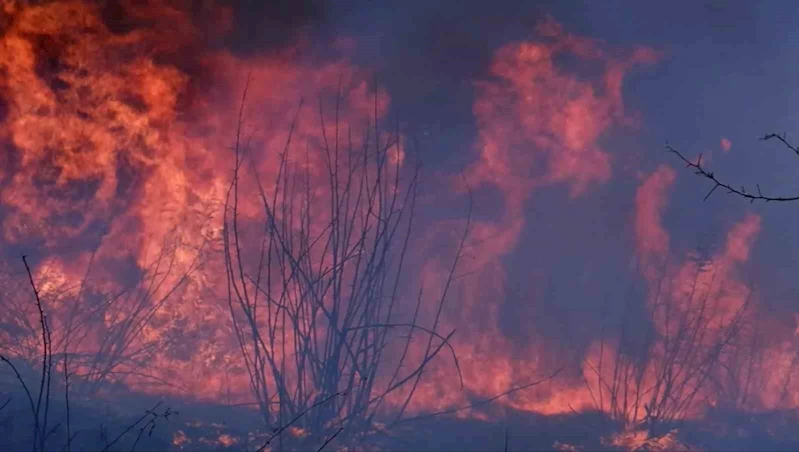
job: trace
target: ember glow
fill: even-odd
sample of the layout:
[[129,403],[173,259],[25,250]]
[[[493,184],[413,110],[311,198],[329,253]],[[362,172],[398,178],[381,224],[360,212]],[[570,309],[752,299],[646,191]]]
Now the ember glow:
[[[288,27],[279,40],[240,42],[250,18],[237,2],[42,1],[1,0],[0,5],[0,257],[0,352],[34,371],[41,361],[40,317],[20,255],[27,255],[47,318],[56,367],[68,357],[75,399],[118,398],[121,391],[227,406],[257,405],[269,429],[333,397],[318,425],[333,430],[363,412],[361,427],[444,412],[460,418],[500,421],[512,411],[553,415],[599,411],[632,430],[644,422],[703,419],[712,410],[727,409],[750,413],[799,408],[797,367],[799,318],[790,278],[781,278],[768,258],[789,260],[774,237],[785,232],[770,212],[743,203],[702,201],[706,188],[663,151],[658,109],[637,90],[660,91],[652,74],[680,52],[659,43],[602,38],[550,12],[534,14],[522,34],[494,39],[481,56],[485,66],[462,75],[453,105],[467,105],[468,133],[432,142],[421,119],[448,109],[403,97],[417,78],[384,67],[409,61],[391,53],[370,61],[369,41],[344,19],[323,38],[304,25]],[[746,138],[727,130],[695,136],[674,131],[692,162],[707,148],[703,164],[738,175],[730,162]],[[220,428],[193,440],[184,426],[168,439],[177,449],[200,443],[228,447],[266,440],[270,435],[236,437]],[[298,441],[313,437],[314,424],[301,422],[284,430]]]

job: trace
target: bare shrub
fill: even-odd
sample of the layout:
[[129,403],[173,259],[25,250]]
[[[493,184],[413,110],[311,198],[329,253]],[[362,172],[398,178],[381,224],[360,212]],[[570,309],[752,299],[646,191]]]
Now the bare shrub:
[[[235,170],[226,201],[224,235],[230,313],[250,380],[251,389],[266,422],[279,433],[290,419],[316,435],[326,431],[349,439],[366,430],[391,393],[401,394],[402,412],[410,401],[428,363],[447,347],[454,353],[448,341],[455,332],[439,333],[440,316],[468,230],[467,225],[442,292],[431,303],[420,288],[412,313],[400,300],[401,293],[410,293],[402,286],[406,257],[412,235],[420,167],[405,168],[400,132],[381,133],[375,108],[374,120],[357,141],[348,127],[345,134],[339,122],[339,92],[336,103],[333,136],[329,136],[323,103],[319,103],[319,119],[324,141],[320,148],[293,151],[294,122],[280,157],[276,178],[268,183],[260,177],[240,129],[235,146]],[[240,214],[243,196],[258,196],[262,211],[255,227]],[[422,339],[421,359],[411,359],[411,341]],[[435,315],[431,326],[423,326],[419,321],[424,308]],[[318,162],[322,175],[312,176],[311,162]],[[244,193],[247,182],[257,193]]]
[[633,315],[635,306],[628,295],[622,310],[618,325],[618,336],[613,343],[602,338],[597,357],[584,363],[588,370],[585,382],[591,392],[595,406],[629,429],[645,428],[651,438],[667,433],[676,423],[697,410],[700,403],[715,391],[717,397],[719,388],[714,385],[727,369],[725,365],[729,357],[741,352],[740,341],[751,322],[751,290],[739,306],[730,306],[724,297],[725,289],[723,281],[718,281],[711,262],[696,266],[692,280],[686,290],[673,291],[674,277],[664,270],[657,282],[657,288],[651,299],[643,308],[643,315]]

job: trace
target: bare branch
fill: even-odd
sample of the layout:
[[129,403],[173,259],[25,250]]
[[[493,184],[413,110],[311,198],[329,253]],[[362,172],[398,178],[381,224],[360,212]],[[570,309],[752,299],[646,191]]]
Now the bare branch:
[[[107,444],[102,450],[102,452],[106,452],[123,437],[137,426],[146,419],[151,416],[157,416],[154,411],[163,403],[159,401],[150,409],[145,411],[145,414],[138,418],[135,422],[131,424],[117,436],[114,440]],[[166,410],[169,412],[169,409]]]
[[763,141],[767,141],[771,139],[777,139],[797,155],[799,155],[799,148],[792,145],[787,141],[787,134],[780,135],[775,133],[771,133],[766,135],[759,140]]
[[464,406],[409,418],[400,419],[394,422],[395,424],[426,419],[448,414],[451,414],[485,405],[516,392],[530,388],[552,380],[565,369],[560,367],[558,370],[543,378],[526,384],[514,387],[508,390],[489,398]]
[[339,396],[346,395],[346,392],[338,392],[310,406],[306,409],[301,412],[296,416],[289,422],[277,428],[275,428],[273,433],[266,441],[257,451],[258,452],[264,451],[274,438],[280,435],[283,431],[289,427],[301,418],[311,410],[328,402]]
[[344,430],[344,427],[340,427],[331,437],[327,439],[317,451],[318,452],[320,452],[332,441]]
[[0,354],[0,361],[4,362],[11,368],[14,373],[16,378],[21,384],[24,390],[29,401],[32,414],[34,417],[34,422],[36,422],[37,417],[36,408],[31,394],[24,380],[19,372],[12,362],[4,356]]
[[[702,165],[701,160],[701,154],[695,163],[688,159],[679,152],[667,144],[666,150],[676,155],[685,163],[687,168],[693,168],[696,174],[704,177],[712,181],[714,185],[704,198],[706,201],[712,193],[719,187],[726,189],[728,193],[736,195],[749,200],[750,202],[759,201],[771,202],[772,201],[781,202],[794,201],[799,200],[799,195],[795,196],[764,196],[758,183],[757,188],[757,194],[750,193],[742,186],[739,190],[732,186],[717,179],[714,173],[706,170]],[[771,134],[762,139],[767,139],[775,137],[785,142],[781,137]]]

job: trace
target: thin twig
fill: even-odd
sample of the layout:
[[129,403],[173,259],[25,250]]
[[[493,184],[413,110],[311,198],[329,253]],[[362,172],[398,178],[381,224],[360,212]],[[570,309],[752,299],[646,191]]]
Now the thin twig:
[[[739,190],[732,186],[717,179],[714,173],[706,170],[702,165],[702,155],[700,154],[696,162],[689,160],[678,151],[667,144],[666,150],[676,155],[685,163],[687,168],[693,168],[695,173],[712,181],[714,185],[705,196],[703,200],[707,200],[714,191],[720,187],[727,190],[728,193],[736,195],[749,200],[751,204],[755,201],[762,201],[769,202],[773,201],[780,202],[794,201],[799,200],[799,195],[795,196],[767,196],[762,194],[759,184],[756,184],[757,193],[749,193],[743,185]],[[782,137],[772,134],[762,138],[765,140],[772,138],[778,138],[790,148],[795,151],[797,149],[789,145]]]
[[782,142],[784,145],[796,154],[799,155],[799,148],[792,145],[787,141],[787,134],[780,135],[775,133],[766,134],[766,135],[759,140],[763,141],[767,141],[775,138]]
[[34,422],[37,417],[36,415],[36,411],[32,396],[24,380],[17,369],[12,362],[2,355],[0,355],[0,361],[4,362],[11,368],[15,375],[17,379],[21,384],[29,401],[32,415],[34,416]]
[[[45,432],[47,425],[47,418],[49,410],[49,394],[50,388],[52,359],[50,347],[50,333],[48,328],[43,306],[29,265],[27,261],[27,256],[23,254],[21,257],[27,273],[31,287],[33,291],[39,316],[42,334],[42,367],[38,397],[34,412],[34,449],[44,450]],[[41,407],[44,396],[45,400],[44,417],[43,425],[41,421]],[[45,386],[48,394],[45,396]]]
[[320,452],[333,440],[344,430],[344,427],[340,427],[332,436],[325,441],[317,451],[318,452]]
[[151,409],[146,411],[144,415],[137,419],[134,423],[130,425],[113,440],[102,449],[102,452],[106,452],[123,437],[128,433],[140,423],[153,413],[163,402],[159,401],[158,403],[154,405]]
[[488,404],[496,400],[522,390],[535,386],[553,379],[565,369],[561,368],[556,371],[545,378],[526,384],[514,387],[490,398],[479,401],[475,403],[460,407],[436,412],[410,418],[406,418],[395,421],[395,424],[427,419],[443,415],[456,413],[465,410],[471,409]]
[[67,440],[67,452],[71,452],[71,440],[72,436],[71,431],[71,416],[69,394],[69,385],[68,362],[68,355],[65,350],[64,359],[64,364],[63,362],[64,370],[65,387],[64,391],[66,408],[66,418]]
[[273,439],[278,436],[286,429],[301,418],[308,412],[312,409],[325,403],[341,395],[344,395],[344,393],[335,393],[329,397],[322,400],[312,405],[304,410],[300,413],[288,423],[276,429],[273,433],[259,449],[257,449],[257,452],[263,452]]

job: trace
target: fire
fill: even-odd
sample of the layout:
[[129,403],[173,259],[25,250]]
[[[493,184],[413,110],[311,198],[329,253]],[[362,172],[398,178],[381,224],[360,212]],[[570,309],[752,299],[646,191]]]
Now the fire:
[[[635,221],[637,248],[640,258],[646,262],[644,268],[654,271],[663,264],[662,258],[667,255],[669,247],[669,236],[662,225],[662,216],[667,198],[667,190],[673,183],[676,176],[675,171],[668,167],[662,165],[651,175],[645,181],[639,188],[636,194],[636,210]],[[657,274],[651,273],[646,276],[651,280],[655,279]]]
[[[245,280],[244,271],[231,269],[233,259],[241,258],[240,269],[257,265],[267,221],[283,222],[288,236],[325,237],[338,214],[375,216],[371,209],[320,213],[306,224],[292,223],[313,205],[345,204],[327,184],[332,157],[306,151],[346,142],[354,148],[370,144],[375,123],[388,117],[390,94],[370,84],[371,72],[342,57],[319,60],[304,56],[301,42],[269,54],[236,55],[213,43],[232,28],[232,12],[211,3],[193,12],[172,2],[121,2],[125,24],[116,24],[98,4],[86,1],[26,2],[0,2],[0,250],[9,262],[19,250],[36,249],[39,257],[34,276],[52,319],[55,348],[69,353],[88,394],[97,395],[116,382],[138,391],[176,394],[225,403],[252,401],[251,364],[241,353],[258,354],[256,345],[242,343],[232,322],[247,318],[229,306],[231,273]],[[691,398],[754,409],[799,403],[791,375],[796,364],[795,324],[763,339],[776,322],[761,310],[755,289],[743,272],[762,226],[760,216],[749,214],[729,229],[724,245],[707,260],[674,249],[663,220],[677,172],[661,165],[642,182],[634,195],[633,244],[646,290],[639,324],[623,326],[650,335],[635,349],[616,330],[575,351],[530,332],[531,341],[520,344],[500,328],[502,304],[512,287],[506,260],[517,248],[528,225],[541,219],[530,213],[535,193],[566,188],[570,202],[610,183],[616,169],[614,155],[602,142],[615,130],[637,125],[624,108],[622,86],[626,74],[659,58],[652,49],[613,50],[594,40],[570,34],[551,18],[536,27],[534,40],[509,43],[495,52],[487,78],[475,82],[473,113],[478,135],[465,173],[443,178],[446,190],[424,198],[436,206],[462,206],[463,216],[427,219],[408,258],[415,263],[409,281],[422,287],[418,299],[443,301],[442,315],[429,305],[420,308],[420,325],[458,332],[447,341],[456,352],[462,384],[451,360],[442,353],[425,369],[411,401],[405,388],[385,397],[389,407],[415,414],[464,408],[456,414],[489,416],[468,407],[500,394],[500,407],[553,414],[598,408],[636,423],[657,414],[691,416],[707,407],[692,403],[667,408],[659,386],[667,372],[691,374],[679,382]],[[18,357],[36,357],[35,313],[23,302],[29,291],[6,262],[0,283],[6,295],[0,338]],[[388,166],[406,172],[414,164],[401,133],[386,151]],[[405,359],[404,369],[428,358],[424,338],[404,351],[385,348]],[[264,212],[264,199],[288,200],[295,196],[308,202],[296,212]],[[308,255],[324,269],[341,262],[307,243]],[[246,251],[230,252],[233,201],[242,236],[234,242]],[[597,76],[592,78],[564,69],[558,62],[567,57]],[[303,342],[300,334],[282,327],[281,346]],[[270,292],[284,280],[264,288],[246,280],[237,289]],[[625,407],[618,397],[641,395],[641,388],[659,388]],[[270,344],[277,361],[300,353]],[[727,350],[731,336],[748,345],[740,355]],[[335,162],[343,168],[357,167],[360,157],[348,155]],[[405,290],[402,309],[412,312],[416,294]],[[287,179],[298,176],[282,191],[263,182]],[[407,375],[377,375],[376,388]],[[676,347],[688,330],[697,336],[689,348]],[[298,290],[281,300],[285,307],[307,295]],[[344,38],[333,46],[351,52],[356,43]],[[315,301],[328,310],[333,302],[327,293]],[[378,196],[402,193],[398,181]],[[323,315],[303,313],[303,320],[322,323]],[[491,200],[490,207],[469,202],[473,196]],[[292,379],[313,378],[294,370],[285,373]],[[181,431],[173,440],[178,446],[188,441]],[[235,440],[222,435],[216,441],[230,446]],[[748,368],[734,375],[721,368]],[[259,390],[278,391],[274,381]]]
[[[497,394],[510,391],[506,404],[514,408],[549,413],[566,413],[590,406],[590,395],[578,381],[559,381],[516,392],[516,388],[550,374],[565,363],[553,361],[553,354],[542,344],[516,351],[512,341],[499,330],[499,307],[510,285],[503,259],[513,251],[529,218],[524,211],[536,190],[555,185],[566,185],[572,198],[578,198],[591,187],[609,182],[612,172],[611,155],[598,144],[599,139],[613,128],[631,123],[624,113],[620,87],[624,74],[635,66],[654,62],[655,53],[639,49],[627,55],[613,55],[595,41],[567,33],[551,18],[536,29],[541,41],[512,43],[498,50],[490,68],[491,79],[476,82],[477,97],[472,108],[478,128],[477,159],[467,168],[464,177],[453,178],[453,186],[462,192],[469,186],[474,190],[487,190],[502,207],[499,218],[473,221],[466,273],[472,276],[457,289],[458,308],[453,320],[453,325],[470,325],[457,339],[466,388],[477,394]],[[563,71],[554,62],[561,56],[571,56],[592,67],[598,66],[604,75],[597,83]],[[433,258],[423,273],[439,281],[443,270]],[[440,398],[448,381],[442,381],[436,395]],[[440,230],[457,230],[446,222]]]
[[[643,181],[636,194],[635,228],[639,268],[649,287],[647,315],[652,327],[623,326],[621,339],[604,340],[594,343],[585,362],[583,372],[591,390],[596,405],[631,423],[649,422],[653,416],[689,417],[699,415],[709,407],[701,401],[708,401],[711,407],[742,409],[771,409],[781,407],[774,394],[787,396],[795,362],[788,358],[793,340],[790,335],[773,330],[769,340],[764,340],[763,329],[774,328],[773,320],[764,312],[751,282],[745,279],[744,268],[761,228],[761,218],[750,213],[729,229],[724,246],[710,257],[687,253],[682,256],[670,247],[670,238],[662,223],[669,190],[675,179],[673,170],[661,166]],[[639,334],[633,341],[643,343],[634,349],[623,340],[628,327]],[[762,373],[763,365],[773,368],[773,373]],[[667,387],[670,394],[661,393]]]
[[[50,301],[64,325],[54,325],[53,331],[65,333],[71,318],[84,314],[93,320],[91,328],[84,324],[71,345],[87,353],[100,350],[111,354],[121,352],[106,337],[117,333],[129,349],[158,350],[148,356],[151,375],[132,385],[144,385],[148,380],[177,382],[176,390],[212,399],[222,394],[246,396],[247,385],[232,351],[236,350],[225,305],[216,302],[224,285],[224,265],[214,251],[221,237],[219,214],[231,174],[229,149],[238,127],[236,114],[249,72],[247,118],[259,118],[259,123],[245,123],[245,132],[262,177],[273,179],[291,121],[303,97],[332,96],[341,88],[348,109],[340,111],[343,122],[365,124],[372,114],[384,115],[388,98],[379,92],[375,104],[363,73],[343,62],[334,61],[319,67],[292,61],[285,55],[243,60],[223,51],[191,56],[202,32],[181,11],[161,5],[127,6],[126,17],[148,25],[121,32],[108,28],[96,6],[86,2],[71,1],[29,6],[6,2],[4,20],[9,23],[0,40],[0,88],[5,113],[0,134],[9,162],[2,168],[2,233],[9,250],[37,243],[51,257],[41,263],[36,275],[44,289],[60,288]],[[299,142],[320,141],[315,108],[307,108],[297,118],[295,139]],[[100,322],[85,306],[69,307],[79,296],[109,303]],[[104,378],[123,370],[88,367],[83,372],[100,372]],[[257,211],[259,202],[252,200],[240,208],[245,215]],[[207,92],[198,92],[203,82],[215,87]]]

